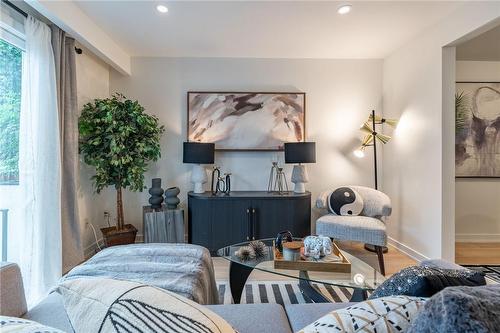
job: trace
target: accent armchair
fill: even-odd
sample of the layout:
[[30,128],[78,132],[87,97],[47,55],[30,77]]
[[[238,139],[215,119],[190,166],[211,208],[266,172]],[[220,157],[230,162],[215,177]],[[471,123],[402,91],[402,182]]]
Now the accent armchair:
[[[382,192],[371,188],[359,186],[348,186],[358,192],[363,199],[364,203],[363,209],[360,215],[356,216],[343,216],[335,215],[330,213],[319,218],[316,222],[316,234],[323,235],[338,240],[356,241],[374,246],[378,257],[380,272],[385,276],[385,268],[383,254],[383,248],[387,243],[387,236],[384,218],[391,215],[392,209],[390,198]],[[327,202],[330,191],[321,194],[316,201],[316,206],[321,209],[328,209],[328,204]]]

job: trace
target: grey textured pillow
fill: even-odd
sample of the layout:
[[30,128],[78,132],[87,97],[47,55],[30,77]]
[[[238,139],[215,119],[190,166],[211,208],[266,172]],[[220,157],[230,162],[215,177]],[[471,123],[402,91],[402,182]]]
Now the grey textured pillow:
[[483,273],[476,271],[465,269],[444,269],[435,267],[423,266],[413,266],[405,268],[385,281],[370,295],[370,299],[395,295],[403,295],[421,297],[430,297],[447,287],[452,286],[478,286],[485,285],[486,281]]
[[478,333],[498,332],[500,329],[500,285],[488,285],[490,286],[472,287],[449,287],[438,293],[429,299],[413,321],[407,333],[432,333],[436,332],[459,333],[459,332]]

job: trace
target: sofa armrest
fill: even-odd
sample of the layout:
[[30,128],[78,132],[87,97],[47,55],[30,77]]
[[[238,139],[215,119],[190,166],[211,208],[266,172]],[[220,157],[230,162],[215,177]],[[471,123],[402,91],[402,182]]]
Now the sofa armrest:
[[13,263],[3,262],[0,265],[0,315],[16,317],[22,317],[27,311],[27,307],[21,273],[18,265]]
[[328,195],[333,191],[329,190],[326,190],[328,191],[324,191],[317,197],[316,202],[316,207],[320,209],[328,209],[328,205],[327,201],[328,199]]
[[420,266],[427,266],[436,268],[449,269],[462,270],[466,269],[466,268],[454,263],[441,259],[428,259],[430,260],[425,260],[420,263]]

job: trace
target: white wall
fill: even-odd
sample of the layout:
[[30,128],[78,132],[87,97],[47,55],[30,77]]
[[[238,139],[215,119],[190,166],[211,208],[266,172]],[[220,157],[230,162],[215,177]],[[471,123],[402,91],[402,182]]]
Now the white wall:
[[453,122],[443,122],[443,117],[452,119],[453,108],[448,99],[443,99],[443,91],[450,91],[453,84],[453,75],[447,75],[443,82],[443,75],[449,72],[450,61],[454,62],[454,52],[443,52],[443,47],[500,17],[500,2],[478,2],[465,4],[436,26],[430,28],[412,40],[384,60],[383,71],[383,103],[385,117],[400,117],[400,123],[393,141],[384,148],[383,190],[392,198],[394,207],[392,221],[387,225],[391,240],[395,245],[418,258],[431,257],[454,259],[454,161],[454,150]]
[[[456,178],[455,196],[456,204],[455,212],[456,226],[456,237],[457,241],[473,242],[492,241],[500,241],[500,179],[478,179]],[[483,61],[457,61],[456,66],[456,81],[500,82],[500,61],[491,62]]]
[[[100,195],[95,194],[90,179],[94,171],[81,160],[80,163],[80,172],[78,194],[79,212],[82,234],[82,243],[87,256],[89,251],[92,251],[95,240],[92,230],[86,223],[92,223],[96,229],[97,237],[101,238],[99,227],[104,226],[103,211],[113,209],[111,192],[107,191]],[[96,98],[105,98],[109,96],[109,66],[95,56],[88,50],[84,49],[82,54],[76,56],[77,91],[78,109],[81,110],[83,105]]]
[[[181,200],[185,200],[187,191],[192,187],[189,181],[190,166],[182,164],[182,143],[186,138],[187,111],[186,106],[186,92],[190,90],[237,91],[306,91],[306,125],[307,139],[317,142],[317,164],[308,165],[311,181],[307,187],[313,192],[313,199],[320,191],[342,184],[354,184],[373,185],[371,155],[362,160],[353,157],[352,152],[360,142],[361,134],[358,128],[366,119],[371,109],[380,110],[382,60],[318,60],[187,58],[133,58],[132,65],[133,76],[125,77],[113,70],[110,74],[110,92],[123,92],[129,98],[138,99],[148,113],[155,114],[166,127],[166,133],[162,140],[162,157],[160,161],[152,165],[146,176],[146,185],[150,185],[151,177],[162,177],[163,187],[177,186],[181,188]],[[283,153],[267,152],[216,152],[216,162],[225,171],[232,172],[232,186],[234,190],[266,190],[271,162],[277,158],[283,163]],[[147,204],[148,192],[132,193],[127,191],[124,196],[126,221],[142,229],[142,205]],[[287,166],[286,171],[290,182],[291,167]]]

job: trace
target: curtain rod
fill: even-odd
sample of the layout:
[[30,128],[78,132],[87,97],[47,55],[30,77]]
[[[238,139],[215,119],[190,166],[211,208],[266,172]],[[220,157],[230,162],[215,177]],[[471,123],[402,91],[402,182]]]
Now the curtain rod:
[[[7,0],[1,0],[1,1],[26,18],[28,17],[28,14],[24,11],[12,3],[11,1]],[[75,47],[75,52],[78,54],[82,54],[83,52],[81,48]]]
[[26,18],[27,18],[28,14],[12,3],[11,1],[7,0],[2,0],[2,2],[3,2],[14,10],[18,12],[18,13],[22,15]]

